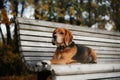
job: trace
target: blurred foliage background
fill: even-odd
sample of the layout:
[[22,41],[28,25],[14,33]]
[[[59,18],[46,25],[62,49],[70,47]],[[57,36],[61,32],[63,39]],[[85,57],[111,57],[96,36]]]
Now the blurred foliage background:
[[[120,0],[0,0],[0,41],[1,39],[0,46],[0,75],[7,75],[20,74],[25,71],[25,69],[20,57],[18,50],[17,31],[16,25],[18,25],[15,22],[16,17],[21,17],[33,19],[50,21],[53,22],[57,22],[64,23],[81,26],[85,26],[93,28],[97,28],[110,30],[115,31],[120,31]],[[4,23],[5,29],[2,29],[3,26],[2,26]],[[11,27],[15,27],[13,29],[13,31],[11,31]],[[6,31],[6,33],[2,33],[5,31]]]
[[20,54],[14,52],[15,48],[14,47],[16,46],[10,45],[3,45],[3,42],[0,41],[0,76],[9,76],[16,75],[20,75],[24,74],[22,75],[28,74],[28,71],[22,62],[22,60],[20,56]]

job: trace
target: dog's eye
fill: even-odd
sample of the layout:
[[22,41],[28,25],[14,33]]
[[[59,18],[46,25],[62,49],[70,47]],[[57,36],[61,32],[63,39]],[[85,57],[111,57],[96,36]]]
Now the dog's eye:
[[65,33],[61,32],[59,33],[63,35]]

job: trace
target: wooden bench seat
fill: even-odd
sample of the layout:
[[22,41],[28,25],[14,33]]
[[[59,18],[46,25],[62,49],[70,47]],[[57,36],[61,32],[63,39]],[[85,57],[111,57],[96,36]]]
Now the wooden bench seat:
[[25,63],[29,70],[37,72],[37,71],[41,71],[43,69],[40,67],[36,67],[36,63],[39,61],[44,60],[50,60],[52,57],[56,48],[56,46],[54,46],[51,44],[52,34],[53,30],[58,27],[65,27],[69,29],[73,34],[74,38],[74,42],[78,44],[83,44],[87,46],[91,47],[96,51],[97,55],[97,64],[76,64],[58,65],[51,65],[51,70],[52,68],[54,75],[53,73],[54,80],[67,80],[67,79],[71,80],[92,79],[110,78],[113,79],[120,78],[120,33],[118,32],[111,32],[103,30],[96,29],[92,29],[87,27],[83,27],[72,25],[59,23],[44,21],[40,20],[36,20],[21,18],[17,18],[16,22],[17,22],[18,33],[19,41],[19,50],[21,53],[22,58],[24,63]]

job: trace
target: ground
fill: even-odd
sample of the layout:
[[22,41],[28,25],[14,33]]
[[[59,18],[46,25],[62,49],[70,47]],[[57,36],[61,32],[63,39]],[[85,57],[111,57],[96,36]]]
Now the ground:
[[4,77],[0,77],[0,80],[37,80],[37,76],[34,74],[30,74],[28,75],[15,76],[10,76]]

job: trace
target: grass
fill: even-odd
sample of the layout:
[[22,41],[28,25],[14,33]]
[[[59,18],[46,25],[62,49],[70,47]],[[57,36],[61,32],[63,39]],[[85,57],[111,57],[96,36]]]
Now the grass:
[[26,74],[28,75],[15,76],[10,76],[0,77],[0,80],[37,80],[37,78],[36,74]]

